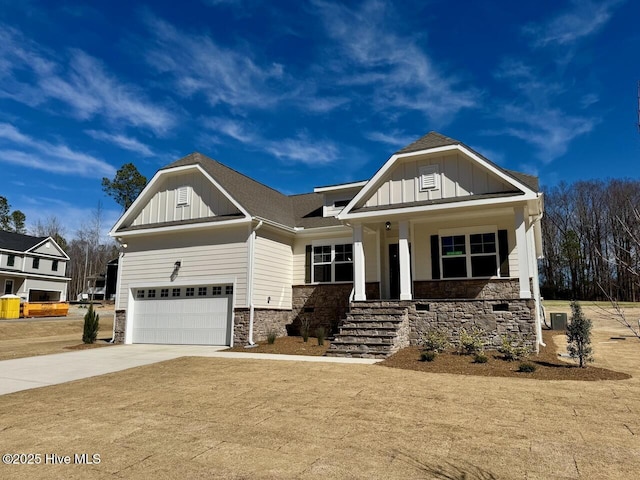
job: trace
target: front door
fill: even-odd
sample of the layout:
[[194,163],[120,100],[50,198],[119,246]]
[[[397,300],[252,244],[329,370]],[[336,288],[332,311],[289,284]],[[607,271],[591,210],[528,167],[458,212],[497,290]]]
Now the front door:
[[389,277],[390,295],[390,299],[400,299],[400,273],[399,250],[399,243],[394,243],[389,245]]

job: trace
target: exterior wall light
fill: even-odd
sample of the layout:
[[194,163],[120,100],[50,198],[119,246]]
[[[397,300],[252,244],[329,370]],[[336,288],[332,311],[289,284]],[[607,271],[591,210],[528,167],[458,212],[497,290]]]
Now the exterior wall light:
[[387,231],[391,230],[391,222],[387,221],[385,224],[385,228]]

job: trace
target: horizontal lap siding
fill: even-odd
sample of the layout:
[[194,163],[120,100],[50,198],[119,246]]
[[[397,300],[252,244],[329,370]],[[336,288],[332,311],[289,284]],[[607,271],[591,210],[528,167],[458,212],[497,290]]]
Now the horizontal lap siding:
[[192,281],[194,285],[202,283],[215,283],[217,278],[235,278],[235,307],[246,307],[247,231],[246,226],[229,231],[210,231],[168,234],[151,237],[129,239],[120,268],[120,287],[118,308],[126,310],[130,284],[161,283],[172,284],[170,279],[176,261],[182,261],[176,280],[180,282]]
[[258,308],[274,308],[291,309],[293,273],[293,262],[292,241],[282,236],[259,230],[255,245],[254,258],[254,289],[253,296],[254,306]]

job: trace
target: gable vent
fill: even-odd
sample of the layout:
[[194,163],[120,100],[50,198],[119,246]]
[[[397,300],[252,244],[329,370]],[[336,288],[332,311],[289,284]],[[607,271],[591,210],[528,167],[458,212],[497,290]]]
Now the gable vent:
[[176,196],[177,202],[177,206],[185,206],[189,205],[190,195],[190,187],[186,186],[178,187]]
[[420,167],[419,171],[420,175],[419,179],[420,191],[433,190],[439,189],[439,180],[438,165],[431,165],[430,166]]

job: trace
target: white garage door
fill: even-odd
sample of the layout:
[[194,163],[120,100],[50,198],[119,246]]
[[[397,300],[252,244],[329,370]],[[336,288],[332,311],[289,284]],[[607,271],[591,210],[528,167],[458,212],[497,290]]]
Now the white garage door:
[[132,343],[175,344],[216,345],[230,345],[233,285],[195,285],[183,287],[160,287],[138,288],[133,291],[135,305],[133,310]]

